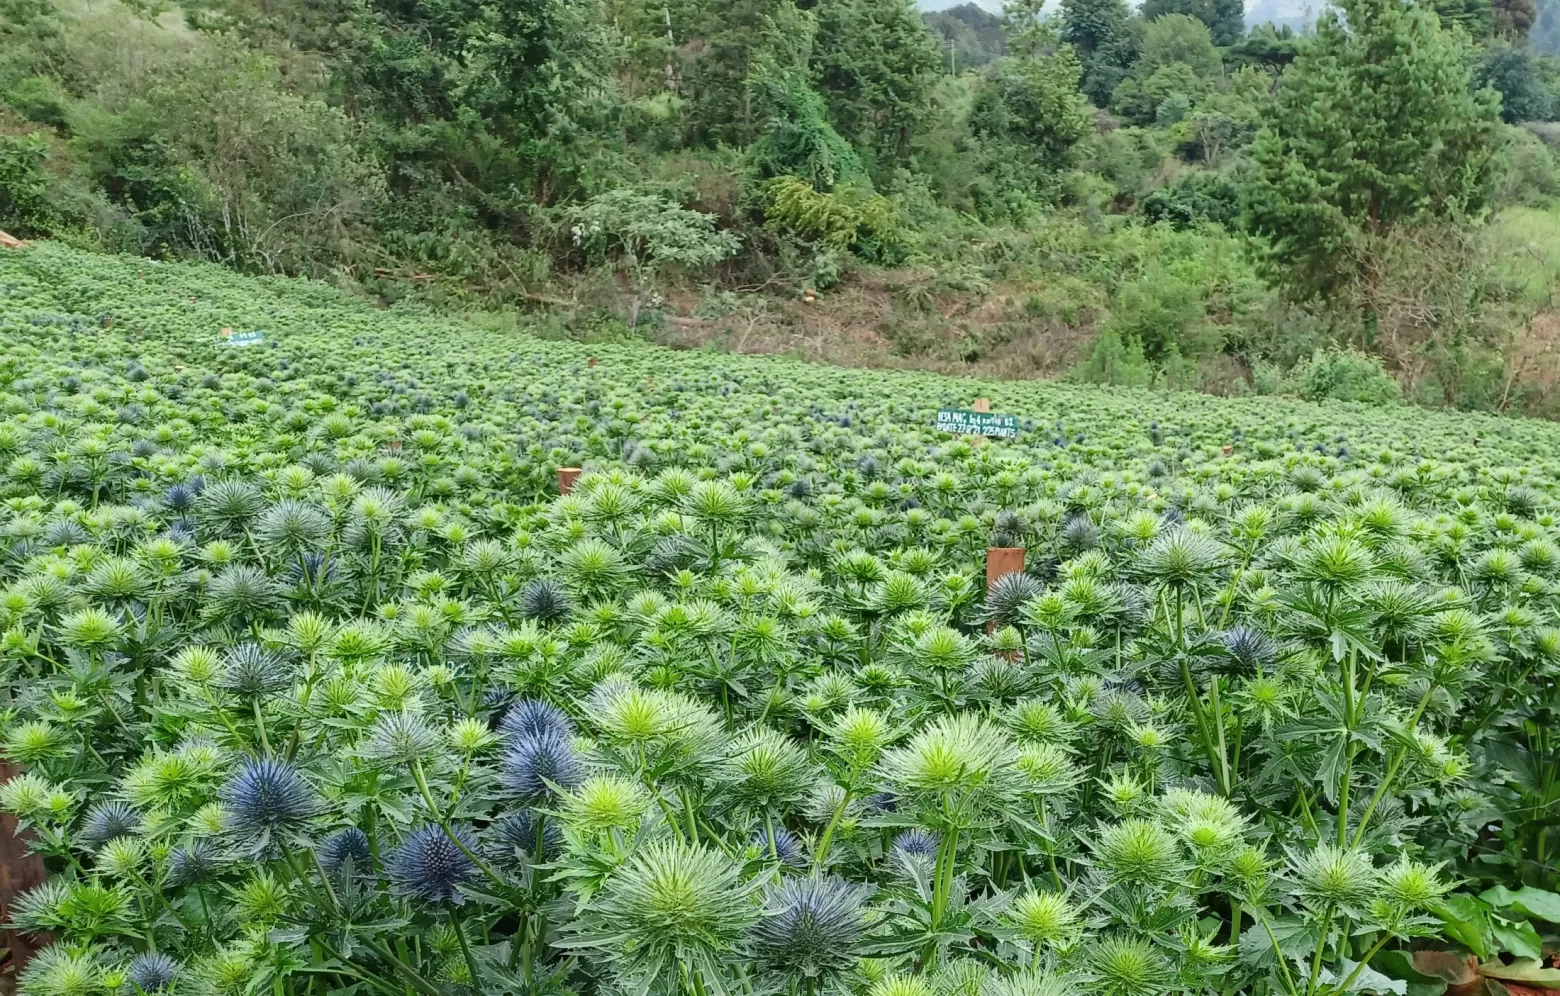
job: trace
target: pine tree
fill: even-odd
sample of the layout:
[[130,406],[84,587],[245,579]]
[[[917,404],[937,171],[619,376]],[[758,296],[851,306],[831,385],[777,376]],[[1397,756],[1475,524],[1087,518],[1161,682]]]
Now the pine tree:
[[1330,294],[1354,279],[1371,276],[1370,244],[1396,228],[1427,219],[1457,219],[1477,213],[1487,202],[1494,174],[1493,133],[1498,121],[1498,95],[1470,89],[1469,55],[1465,39],[1442,28],[1434,11],[1389,0],[1342,0],[1344,16],[1328,11],[1288,72],[1252,148],[1253,166],[1243,196],[1248,227],[1268,240],[1272,276],[1298,297]]
[[810,64],[814,86],[827,104],[829,121],[882,174],[900,163],[914,134],[927,117],[942,61],[936,41],[911,0],[836,0],[816,7],[817,26]]

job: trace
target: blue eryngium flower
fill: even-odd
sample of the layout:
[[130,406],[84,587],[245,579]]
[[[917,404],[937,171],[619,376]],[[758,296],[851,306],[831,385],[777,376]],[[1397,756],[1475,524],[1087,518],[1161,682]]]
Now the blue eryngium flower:
[[1235,625],[1222,634],[1221,641],[1235,666],[1229,670],[1240,673],[1248,673],[1273,662],[1278,657],[1279,649],[1272,639],[1258,629],[1244,625]]
[[247,699],[257,699],[287,687],[292,679],[284,659],[252,642],[245,642],[230,648],[223,656],[223,670],[216,681],[219,687]]
[[162,953],[146,953],[137,956],[131,963],[127,971],[132,993],[149,995],[170,989],[178,972],[178,965],[171,957]]
[[873,887],[854,884],[836,876],[786,879],[769,887],[763,897],[763,915],[750,931],[753,950],[761,964],[814,981],[846,971],[856,963],[860,954],[858,947],[867,927],[863,906]]
[[520,610],[522,617],[544,623],[554,622],[569,615],[571,607],[567,594],[562,586],[556,582],[544,579],[538,579],[528,584],[521,594]]
[[93,805],[89,810],[77,834],[77,841],[86,847],[94,848],[114,838],[135,833],[140,824],[139,815],[123,800],[107,800]]
[[226,805],[228,828],[242,848],[252,852],[265,851],[272,843],[272,837],[301,831],[316,810],[314,793],[297,769],[274,758],[248,762],[223,788],[221,798]]
[[[529,810],[520,810],[501,817],[492,827],[493,842],[489,849],[495,853],[495,860],[511,868],[518,867],[520,853],[536,858],[538,821],[535,813]],[[563,842],[563,835],[558,821],[543,818],[541,822],[541,861],[549,860],[558,853]]]
[[399,895],[427,903],[464,904],[465,898],[458,888],[476,869],[468,853],[474,846],[468,832],[458,827],[451,827],[448,833],[439,825],[425,824],[410,835],[394,850],[387,861],[386,872],[393,890]]
[[803,845],[799,838],[784,826],[775,826],[772,842],[768,830],[761,828],[754,834],[753,845],[759,849],[763,856],[775,856],[783,864],[794,867],[801,867],[807,863]]
[[327,873],[336,874],[350,861],[353,869],[360,872],[369,869],[372,861],[368,837],[360,828],[349,827],[334,834],[322,841],[316,850],[321,866]]
[[573,725],[563,712],[549,703],[535,699],[521,698],[510,703],[506,709],[499,727],[505,734],[517,739],[553,734],[564,738],[571,737],[574,732]]
[[926,830],[915,828],[900,833],[894,840],[893,850],[897,856],[907,857],[935,859],[940,848],[940,840],[937,834]]
[[163,504],[171,510],[178,512],[186,511],[192,507],[197,496],[197,492],[187,484],[174,484],[165,491],[162,497]]
[[575,787],[583,780],[582,767],[568,738],[553,732],[514,739],[505,755],[501,783],[514,795],[524,800],[535,801],[549,798],[553,793],[551,786],[567,789]]
[[182,847],[176,849],[169,854],[167,869],[167,882],[174,887],[200,883],[209,880],[219,870],[221,862],[215,847],[205,839],[197,839]]

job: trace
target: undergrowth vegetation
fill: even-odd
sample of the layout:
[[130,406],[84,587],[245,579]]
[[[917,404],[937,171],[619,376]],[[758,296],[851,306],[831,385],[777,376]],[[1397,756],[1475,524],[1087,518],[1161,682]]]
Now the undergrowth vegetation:
[[[1560,692],[1560,426],[1373,406],[1004,384],[492,333],[411,308],[376,311],[320,286],[41,245],[0,256],[0,655],[5,671],[0,751],[25,771],[0,788],[51,874],[10,911],[16,928],[53,937],[20,979],[25,996],[209,993],[995,996],[1521,992],[1555,984],[1560,763],[1554,736]],[[936,407],[966,407],[978,392],[1023,421],[1019,437],[980,445],[932,429]],[[1026,547],[1025,569],[985,586],[984,555],[989,545]],[[1310,377],[1359,377],[1323,355]],[[220,329],[264,334],[256,346],[224,345]],[[586,471],[561,497],[556,468]]]

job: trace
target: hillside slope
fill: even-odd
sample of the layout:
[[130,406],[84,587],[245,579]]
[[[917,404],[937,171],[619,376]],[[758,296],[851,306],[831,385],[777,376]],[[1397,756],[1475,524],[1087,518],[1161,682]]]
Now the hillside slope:
[[[1507,462],[1532,466],[1548,482],[1560,466],[1560,424],[1476,414],[1275,398],[1223,399],[1200,394],[1031,382],[998,382],[925,373],[845,369],[783,358],[675,350],[634,340],[590,344],[495,330],[409,305],[380,309],[320,283],[294,278],[250,278],[204,263],[167,263],[82,252],[43,242],[26,250],[0,252],[0,338],[8,394],[49,397],[95,375],[60,358],[84,347],[101,369],[153,371],[165,386],[195,400],[216,396],[206,378],[237,378],[261,415],[288,419],[322,394],[355,415],[379,419],[379,444],[397,435],[391,427],[415,415],[472,405],[494,432],[518,435],[521,447],[539,445],[538,462],[588,462],[618,458],[636,436],[702,440],[721,436],[737,408],[785,406],[806,423],[864,433],[883,415],[904,438],[884,441],[895,450],[936,444],[931,428],[938,406],[965,407],[979,395],[1021,420],[1025,431],[995,448],[1048,459],[1071,459],[1119,472],[1139,471],[1154,454],[1180,462],[1218,460],[1227,445],[1241,458],[1323,453],[1326,466],[1362,459],[1411,468],[1416,457],[1472,468]],[[244,348],[223,343],[222,329],[263,332],[264,344]],[[1160,425],[1165,446],[1153,446],[1149,426]],[[206,417],[249,418],[229,410]]]

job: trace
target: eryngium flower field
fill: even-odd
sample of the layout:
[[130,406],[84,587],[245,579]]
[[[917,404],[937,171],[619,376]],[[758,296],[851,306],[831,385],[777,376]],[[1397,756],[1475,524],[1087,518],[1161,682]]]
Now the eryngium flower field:
[[[50,872],[12,907],[16,927],[54,939],[22,974],[28,996],[177,993],[988,996],[1435,993],[1555,982],[1556,876],[1560,427],[1463,415],[976,382],[496,333],[412,310],[378,310],[322,287],[40,246],[0,256],[3,752],[18,773],[0,791]],[[967,407],[977,394],[1024,422],[1019,438],[977,445],[932,429],[936,407]],[[1025,571],[985,586],[989,546],[1027,548]],[[556,468],[586,468],[571,495],[557,495]],[[220,329],[263,333],[262,344],[225,346]]]

